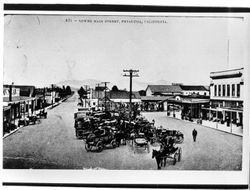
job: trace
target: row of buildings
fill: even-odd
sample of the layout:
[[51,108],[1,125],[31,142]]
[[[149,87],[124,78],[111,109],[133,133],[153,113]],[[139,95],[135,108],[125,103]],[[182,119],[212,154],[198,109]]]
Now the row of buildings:
[[44,88],[36,88],[35,86],[25,85],[16,85],[13,84],[9,85],[3,85],[3,134],[10,132],[14,128],[18,127],[18,121],[24,119],[29,116],[36,115],[37,111],[45,108],[57,102],[62,98],[62,94],[57,90],[60,88],[54,88],[53,86]]
[[[190,120],[199,119],[219,122],[223,124],[229,125],[233,124],[240,127],[243,127],[243,105],[244,83],[244,69],[241,68],[237,69],[215,72],[211,72],[210,77],[211,81],[209,86],[176,84],[168,85],[148,85],[146,89],[141,91],[132,93],[132,101],[134,105],[138,105],[138,108],[142,111],[166,111],[168,115],[174,116],[179,113],[181,118]],[[104,88],[98,88],[90,90],[88,98],[85,102],[81,102],[83,106],[87,106],[96,109],[106,106],[110,109],[115,108],[118,106],[128,106],[129,100],[129,92],[125,90],[111,90],[106,92]]]

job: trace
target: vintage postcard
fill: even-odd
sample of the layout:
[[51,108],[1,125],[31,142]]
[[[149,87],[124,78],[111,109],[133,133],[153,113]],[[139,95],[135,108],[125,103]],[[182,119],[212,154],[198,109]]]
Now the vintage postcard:
[[[249,13],[221,12],[213,12],[179,13],[170,11],[158,13],[123,12],[49,11],[25,11],[5,10],[3,17],[4,22],[3,47],[3,118],[2,123],[3,139],[3,170],[6,174],[6,182],[39,182],[96,183],[177,184],[181,183],[188,184],[245,184],[248,170],[248,157],[249,125],[247,105],[249,95],[248,68],[250,58],[249,51]],[[26,172],[32,177],[25,181],[22,172]],[[169,181],[164,180],[163,176],[168,176]],[[152,180],[152,175],[160,177]],[[124,174],[128,179],[121,180]],[[77,176],[74,180],[71,175]]]

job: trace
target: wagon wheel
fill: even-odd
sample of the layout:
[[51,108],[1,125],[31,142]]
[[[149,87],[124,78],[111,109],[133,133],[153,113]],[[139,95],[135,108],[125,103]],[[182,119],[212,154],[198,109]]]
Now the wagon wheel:
[[76,138],[79,139],[80,139],[80,137],[77,131],[76,132]]
[[98,153],[99,152],[100,152],[104,149],[104,145],[103,145],[102,141],[99,141],[96,145]]
[[183,143],[184,139],[183,135],[182,137],[181,135],[179,138],[179,144]]
[[175,165],[178,159],[178,154],[176,152],[174,155],[174,160],[173,165]]
[[91,144],[90,146],[87,142],[85,145],[86,152],[87,151],[88,153],[91,149]]
[[178,154],[178,160],[180,163],[181,159],[182,151],[181,147],[179,147]]
[[111,141],[111,144],[113,148],[116,148],[117,147],[117,143],[115,139]]

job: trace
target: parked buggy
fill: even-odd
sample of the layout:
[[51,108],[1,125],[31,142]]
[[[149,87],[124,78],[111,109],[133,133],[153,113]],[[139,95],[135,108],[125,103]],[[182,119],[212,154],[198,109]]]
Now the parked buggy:
[[97,130],[96,130],[92,133],[87,136],[85,143],[85,148],[87,152],[90,151],[95,151],[100,152],[107,146],[111,147],[112,148],[116,148],[117,146],[116,140],[114,134],[108,130],[106,129],[99,129]]
[[32,124],[31,123],[33,124],[40,123],[40,121],[37,116],[28,116],[28,124]]
[[40,118],[45,118],[46,120],[47,116],[47,112],[44,110],[42,110],[36,115]]
[[90,134],[91,134],[93,129],[92,129],[90,124],[89,121],[83,120],[77,120],[79,121],[75,121],[75,134],[78,140],[79,139],[84,139]]
[[184,134],[182,132],[175,130],[161,129],[157,129],[156,135],[158,139],[159,143],[160,142],[165,139],[169,137],[172,137],[174,141],[175,144],[179,144],[183,143],[184,139]]
[[144,150],[147,150],[148,154],[150,150],[149,149],[149,144],[147,138],[146,138],[144,133],[140,133],[136,135],[135,134],[134,140],[134,144],[133,142],[134,146],[134,152],[135,154],[136,149],[140,148],[144,148]]
[[87,116],[87,112],[85,111],[79,111],[75,113],[74,114],[75,123],[74,126],[75,130],[75,134],[78,140],[79,139],[83,139],[87,137],[91,132],[92,134],[92,129],[93,131],[89,118]]
[[19,119],[18,123],[18,127],[22,126],[21,125],[25,126],[29,125],[29,120],[26,118],[22,118],[24,119]]

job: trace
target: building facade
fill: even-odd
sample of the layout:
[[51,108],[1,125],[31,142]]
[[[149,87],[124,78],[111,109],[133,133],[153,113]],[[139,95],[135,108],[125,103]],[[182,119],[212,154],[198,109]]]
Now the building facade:
[[146,89],[146,96],[165,96],[180,95],[182,90],[179,85],[148,85]]
[[211,82],[210,87],[210,108],[204,108],[204,110],[207,110],[206,117],[211,120],[216,119],[222,123],[226,123],[228,126],[235,125],[243,128],[243,107],[244,97],[243,99],[244,93],[244,68],[228,70],[223,71],[213,72],[210,73]]
[[34,96],[34,91],[35,87],[33,86],[27,86],[7,85],[3,85],[3,134],[7,133],[16,128],[18,123],[17,123],[19,119],[26,117],[28,115],[32,115],[35,110],[36,103],[36,99]]
[[182,95],[186,96],[195,95],[205,96],[209,96],[209,88],[208,90],[205,86],[197,85],[180,85],[180,87],[182,90]]

